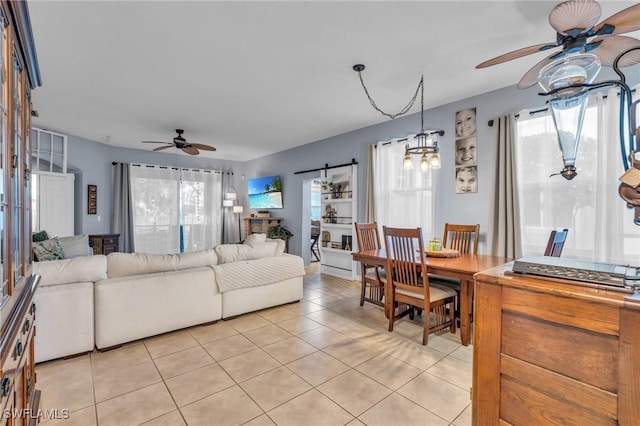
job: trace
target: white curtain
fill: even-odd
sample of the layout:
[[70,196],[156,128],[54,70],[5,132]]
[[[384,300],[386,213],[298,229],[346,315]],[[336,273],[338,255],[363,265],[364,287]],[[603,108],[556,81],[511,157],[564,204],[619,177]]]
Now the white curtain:
[[544,251],[550,231],[554,229],[569,228],[569,234],[561,256],[594,261],[636,265],[640,263],[640,227],[633,224],[633,211],[626,208],[626,204],[618,195],[619,178],[624,171],[620,152],[618,131],[619,103],[616,90],[611,90],[605,98],[601,93],[591,95],[589,105],[586,112],[576,160],[577,177],[569,182],[560,176],[548,177],[562,169],[561,154],[551,116],[547,113],[532,114],[528,111],[521,111],[517,126],[516,159],[523,251],[523,255],[541,255]]
[[220,242],[221,228],[221,175],[215,172],[142,165],[134,165],[131,169],[131,189],[132,197],[135,247],[137,252],[150,253],[174,253],[195,251],[213,247]]
[[[422,227],[423,239],[427,240],[435,236],[434,231],[434,212],[433,205],[435,197],[434,173],[430,170],[426,172],[420,172],[419,156],[415,156],[413,170],[405,170],[403,166],[404,146],[406,142],[395,139],[387,142],[379,142],[375,150],[374,166],[376,171],[373,177],[375,196],[375,220],[379,226],[385,225],[390,227],[411,228]],[[407,139],[413,141],[413,134]]]

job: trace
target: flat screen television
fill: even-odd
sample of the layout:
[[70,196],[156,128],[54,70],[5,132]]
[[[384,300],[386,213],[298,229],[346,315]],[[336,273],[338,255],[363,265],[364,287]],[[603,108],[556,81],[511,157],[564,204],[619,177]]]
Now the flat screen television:
[[271,176],[259,178],[249,179],[247,183],[248,187],[249,209],[274,209],[283,208],[282,195],[282,188],[280,176],[276,175],[277,176]]

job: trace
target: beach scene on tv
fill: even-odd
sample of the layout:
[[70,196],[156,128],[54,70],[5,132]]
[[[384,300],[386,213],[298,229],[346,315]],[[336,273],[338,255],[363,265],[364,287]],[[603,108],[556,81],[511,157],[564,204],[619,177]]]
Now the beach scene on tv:
[[268,177],[252,179],[248,180],[248,189],[249,207],[252,209],[259,209],[264,208],[268,209],[273,208],[283,208],[282,197],[282,190],[280,176],[270,176]]

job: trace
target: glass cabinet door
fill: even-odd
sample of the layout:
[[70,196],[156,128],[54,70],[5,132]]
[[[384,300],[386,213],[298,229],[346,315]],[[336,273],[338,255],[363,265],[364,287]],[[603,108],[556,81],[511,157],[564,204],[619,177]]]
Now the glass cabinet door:
[[15,286],[20,282],[23,275],[22,248],[23,244],[22,233],[23,216],[22,212],[23,200],[22,172],[23,154],[21,149],[22,143],[22,122],[23,91],[21,74],[22,66],[15,51],[12,59],[13,67],[11,90],[11,94],[13,106],[12,125],[13,134],[12,143],[10,147],[11,157],[10,180],[11,203],[10,238],[10,251],[12,278],[12,285]]
[[7,230],[8,204],[6,179],[9,154],[7,140],[8,101],[7,97],[8,69],[7,46],[8,45],[7,34],[6,21],[0,9],[0,116],[0,280],[1,284],[0,291],[0,300],[3,300],[8,294],[8,275],[7,252],[8,234]]

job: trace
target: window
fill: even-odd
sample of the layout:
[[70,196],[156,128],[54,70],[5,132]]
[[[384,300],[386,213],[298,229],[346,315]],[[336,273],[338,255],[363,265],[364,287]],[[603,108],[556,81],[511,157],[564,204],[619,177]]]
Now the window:
[[133,206],[134,242],[137,252],[152,253],[166,253],[191,252],[211,248],[220,243],[221,217],[221,174],[216,172],[140,165],[136,165],[131,168],[131,189]]
[[[433,237],[434,227],[433,202],[434,198],[434,184],[432,171],[421,172],[419,166],[407,171],[403,166],[403,157],[405,152],[404,143],[394,140],[390,142],[378,143],[376,150],[374,170],[375,182],[375,219],[378,224],[393,227],[409,228],[422,227],[423,239],[427,240]],[[409,136],[409,141],[414,137]]]
[[626,208],[626,204],[618,195],[619,178],[623,172],[617,124],[619,107],[616,93],[612,90],[606,98],[599,94],[592,95],[586,112],[576,159],[577,177],[569,182],[560,176],[549,176],[560,171],[563,163],[552,118],[549,113],[531,114],[525,111],[520,113],[517,126],[516,157],[516,168],[521,231],[524,255],[540,255],[544,252],[550,231],[554,229],[568,228],[569,232],[562,256],[592,261],[636,265],[640,263],[640,227],[633,224],[633,210]]

